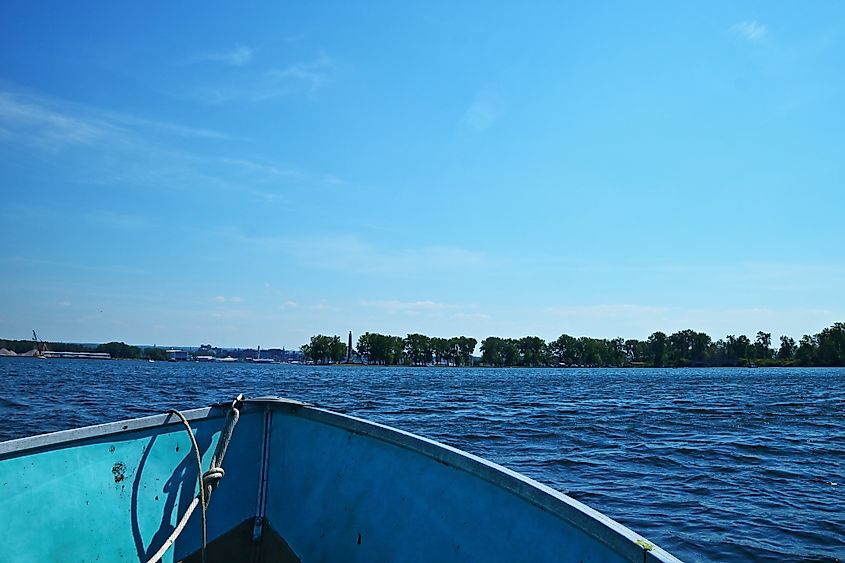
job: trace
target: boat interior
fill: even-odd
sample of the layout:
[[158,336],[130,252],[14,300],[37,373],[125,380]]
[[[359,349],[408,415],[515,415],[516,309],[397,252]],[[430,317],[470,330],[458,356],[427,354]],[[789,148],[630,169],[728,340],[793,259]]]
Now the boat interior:
[[[228,441],[226,427],[232,419],[232,402],[180,413],[171,413],[0,443],[0,516],[7,539],[0,546],[0,560],[63,561],[149,561],[161,555],[161,561],[207,562],[418,561],[588,561],[627,562],[678,561],[674,557],[606,516],[542,484],[471,454],[400,430],[288,400],[268,397],[243,401]],[[222,474],[208,501],[204,524],[200,508],[189,513],[200,493],[199,476],[212,470],[221,457]]]

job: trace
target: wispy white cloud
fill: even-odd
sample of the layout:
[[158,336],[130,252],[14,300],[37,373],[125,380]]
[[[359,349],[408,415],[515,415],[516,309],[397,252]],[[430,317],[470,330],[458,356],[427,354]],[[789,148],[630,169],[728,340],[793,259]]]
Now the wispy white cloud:
[[[290,185],[303,184],[330,186],[344,184],[343,180],[332,174],[318,171],[305,171],[289,165],[263,161],[258,157],[242,158],[237,153],[246,140],[208,129],[198,128],[75,104],[60,100],[0,90],[0,127],[5,133],[0,136],[0,143],[13,143],[19,147],[56,154],[73,155],[71,160],[54,160],[55,165],[65,165],[68,178],[89,184],[110,186],[189,190],[201,185],[203,189],[244,194],[265,202],[278,201]],[[103,216],[88,219],[130,227],[128,218]],[[221,146],[230,156],[220,157]],[[185,138],[202,142],[186,144]]]
[[203,128],[192,127],[166,122],[141,118],[129,115],[111,112],[105,112],[101,111],[100,113],[103,119],[112,121],[115,123],[154,133],[164,134],[168,134],[180,137],[216,140],[248,140],[239,138],[235,136]]
[[455,247],[432,246],[392,249],[376,245],[369,241],[355,236],[322,236],[298,237],[276,236],[251,236],[234,229],[223,229],[218,231],[219,236],[291,257],[304,266],[362,274],[393,275],[405,275],[416,272],[479,268],[485,267],[489,262],[483,253]]
[[281,67],[262,70],[232,78],[225,83],[220,83],[203,86],[193,92],[192,96],[202,102],[209,104],[223,104],[233,102],[263,102],[299,93],[314,94],[332,81],[334,62],[326,55],[322,53],[313,59],[297,62]]
[[212,300],[219,303],[242,303],[243,299],[238,296],[227,297],[222,295],[216,295]]
[[306,186],[310,188],[322,187],[331,188],[345,185],[345,181],[333,174],[315,173],[281,163],[261,162],[256,160],[236,157],[225,157],[220,161],[228,167],[233,179],[247,181],[235,183],[239,188],[247,191],[252,195],[267,202],[275,202],[283,199],[286,192],[279,189],[284,186]]
[[46,106],[34,100],[0,91],[0,124],[6,132],[6,138],[45,148],[57,148],[66,145],[89,144],[104,137],[112,128],[88,118],[70,115]]
[[752,21],[745,21],[735,24],[730,27],[730,31],[738,35],[751,42],[761,42],[766,38],[768,31],[767,25]]
[[197,54],[189,57],[188,62],[198,62],[205,61],[218,62],[234,66],[243,66],[253,61],[254,51],[251,47],[241,45],[227,50],[206,52]]
[[238,158],[224,157],[221,162],[240,168],[245,171],[269,177],[302,179],[306,175],[301,171],[293,168],[276,166],[271,164],[265,164],[242,158]]
[[51,150],[57,150],[67,147],[84,145],[91,146],[102,146],[113,149],[130,145],[149,145],[152,140],[162,134],[183,137],[217,139],[231,139],[227,135],[206,129],[196,128],[88,107],[56,100],[4,91],[0,93],[0,126],[6,133],[3,139]]
[[280,85],[289,84],[296,84],[303,85],[309,92],[315,92],[326,84],[330,80],[329,72],[332,66],[332,61],[324,54],[320,54],[316,59],[299,63],[293,64],[283,68],[269,70],[264,75],[272,81]]

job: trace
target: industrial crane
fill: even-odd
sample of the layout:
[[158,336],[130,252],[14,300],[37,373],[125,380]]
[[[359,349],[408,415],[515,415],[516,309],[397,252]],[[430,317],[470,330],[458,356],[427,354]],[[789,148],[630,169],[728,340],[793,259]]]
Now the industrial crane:
[[38,337],[35,331],[36,330],[32,330],[33,339],[36,351],[36,355],[40,355],[47,350],[47,346],[45,342],[41,341]]

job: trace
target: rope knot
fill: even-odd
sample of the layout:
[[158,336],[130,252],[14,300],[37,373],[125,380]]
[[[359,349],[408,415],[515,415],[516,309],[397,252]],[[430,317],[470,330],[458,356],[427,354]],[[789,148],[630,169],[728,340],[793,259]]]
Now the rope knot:
[[202,460],[200,450],[193,431],[187,418],[178,410],[170,409],[168,413],[176,415],[180,420],[187,431],[197,463],[197,475],[200,487],[199,492],[188,507],[174,530],[155,554],[146,563],[159,562],[181,533],[195,508],[199,505],[201,509],[202,541],[201,554],[201,561],[205,563],[206,559],[207,534],[206,519],[206,509],[212,493],[216,488],[225,473],[221,466],[235,426],[239,418],[239,409],[245,399],[241,393],[233,402],[220,437],[208,471],[199,474],[202,470]]
[[202,482],[204,487],[209,487],[212,491],[215,490],[221,479],[224,477],[225,473],[224,469],[221,467],[213,467],[203,473],[202,478]]

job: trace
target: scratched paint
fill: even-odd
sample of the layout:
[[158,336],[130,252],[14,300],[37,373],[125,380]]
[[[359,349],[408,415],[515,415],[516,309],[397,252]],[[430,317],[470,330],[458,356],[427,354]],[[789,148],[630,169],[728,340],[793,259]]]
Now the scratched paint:
[[112,473],[114,477],[114,482],[118,483],[122,482],[125,478],[126,467],[125,464],[121,462],[118,462],[113,465],[112,469]]

